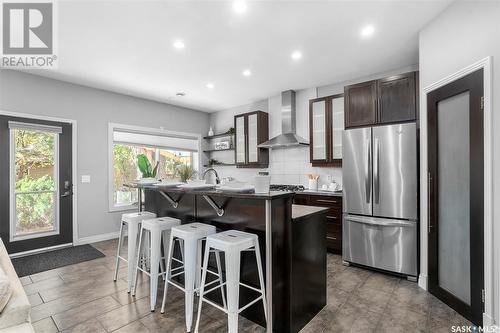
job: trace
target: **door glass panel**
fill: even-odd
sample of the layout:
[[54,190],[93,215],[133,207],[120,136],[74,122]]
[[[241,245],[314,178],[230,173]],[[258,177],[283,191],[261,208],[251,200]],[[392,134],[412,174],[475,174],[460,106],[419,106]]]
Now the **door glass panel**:
[[257,135],[257,115],[256,114],[248,116],[248,146],[249,162],[257,162],[258,160]]
[[471,281],[470,270],[470,163],[469,128],[469,91],[439,102],[437,108],[438,140],[438,229],[438,280],[439,286],[454,295],[470,306],[470,285]]
[[313,146],[313,160],[326,160],[326,138],[325,134],[326,126],[326,102],[324,101],[313,102],[312,116]]
[[340,97],[332,99],[332,135],[333,159],[342,159],[342,135],[344,128],[344,97]]
[[21,129],[11,129],[11,170],[12,174],[11,187],[11,239],[22,238],[32,234],[37,234],[49,232],[53,233],[58,231],[58,190],[58,134],[53,132]]
[[244,117],[239,117],[237,118],[236,119],[236,162],[239,163],[245,163],[245,134]]

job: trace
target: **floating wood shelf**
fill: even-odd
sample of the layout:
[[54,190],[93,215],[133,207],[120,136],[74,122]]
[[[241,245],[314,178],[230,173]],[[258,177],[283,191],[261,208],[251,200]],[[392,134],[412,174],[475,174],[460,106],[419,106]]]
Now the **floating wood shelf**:
[[208,139],[206,140],[212,139],[224,137],[228,137],[236,135],[233,133],[218,133],[220,134],[215,134],[211,136],[205,136],[204,139]]
[[212,152],[225,151],[231,151],[235,149],[236,148],[229,148],[225,149],[215,149],[205,150],[202,152],[208,153]]
[[204,165],[204,167],[208,167],[221,166],[234,166],[237,164],[233,163],[218,163],[216,164],[211,164],[213,165],[208,164]]

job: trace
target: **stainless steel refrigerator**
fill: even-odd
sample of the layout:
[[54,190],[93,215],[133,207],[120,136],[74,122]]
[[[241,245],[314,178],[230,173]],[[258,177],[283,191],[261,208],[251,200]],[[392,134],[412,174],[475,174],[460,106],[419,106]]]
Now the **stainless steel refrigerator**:
[[410,279],[417,276],[417,241],[418,233],[417,208],[417,150],[416,123],[401,124],[344,130],[343,138],[343,260],[349,262],[407,275]]

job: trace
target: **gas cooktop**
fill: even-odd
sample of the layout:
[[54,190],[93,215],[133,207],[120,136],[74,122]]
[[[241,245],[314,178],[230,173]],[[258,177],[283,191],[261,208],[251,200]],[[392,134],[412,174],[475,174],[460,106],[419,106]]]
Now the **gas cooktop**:
[[270,186],[270,190],[273,191],[285,191],[300,192],[305,190],[305,187],[301,185],[293,185],[275,184],[271,184]]

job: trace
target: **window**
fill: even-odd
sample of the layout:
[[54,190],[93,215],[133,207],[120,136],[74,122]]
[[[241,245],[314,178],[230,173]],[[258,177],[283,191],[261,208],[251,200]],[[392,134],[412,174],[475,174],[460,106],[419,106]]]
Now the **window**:
[[62,128],[29,123],[9,122],[10,136],[10,167],[11,173],[10,188],[11,192],[10,197],[10,242],[35,237],[59,234],[58,196],[59,136]]
[[137,165],[137,155],[142,154],[146,155],[153,166],[159,163],[157,178],[163,180],[178,180],[177,169],[180,164],[190,165],[197,171],[199,162],[198,155],[200,137],[189,134],[172,133],[161,130],[115,125],[110,124],[110,211],[131,209],[137,206],[138,200],[138,191],[123,185],[136,181],[142,177]]

